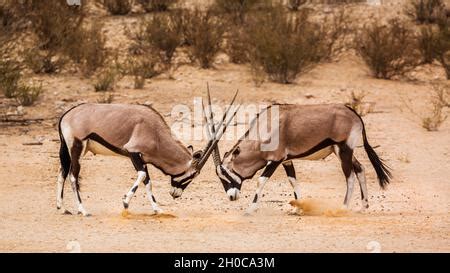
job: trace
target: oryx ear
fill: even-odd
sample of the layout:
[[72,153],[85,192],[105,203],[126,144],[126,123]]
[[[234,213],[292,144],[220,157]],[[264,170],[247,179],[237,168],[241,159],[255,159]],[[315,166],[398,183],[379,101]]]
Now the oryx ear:
[[202,150],[198,150],[200,151],[196,151],[193,155],[193,158],[197,160],[201,159],[202,155],[203,155],[203,151]]
[[190,150],[191,153],[193,153],[193,147],[194,146],[191,145],[187,146],[188,150]]

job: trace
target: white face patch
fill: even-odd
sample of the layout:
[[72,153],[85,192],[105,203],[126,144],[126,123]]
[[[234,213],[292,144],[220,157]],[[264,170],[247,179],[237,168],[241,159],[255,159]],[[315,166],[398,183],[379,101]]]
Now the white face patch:
[[172,187],[170,191],[170,195],[174,198],[180,197],[182,195],[183,191],[181,188]]
[[[191,172],[186,172],[186,173],[178,177],[172,179],[176,182],[178,183],[181,181],[182,181],[187,178],[193,175],[195,171],[189,171]],[[192,180],[190,179],[189,179],[185,181],[181,184],[183,185],[190,182]]]
[[227,190],[227,195],[229,196],[232,201],[233,199],[233,201],[238,199],[239,197],[239,195],[240,191],[236,188],[231,188]]

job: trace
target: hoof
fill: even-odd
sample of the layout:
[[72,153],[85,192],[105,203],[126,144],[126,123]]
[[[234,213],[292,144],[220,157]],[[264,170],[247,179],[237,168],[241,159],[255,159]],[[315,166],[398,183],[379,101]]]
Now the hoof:
[[154,214],[162,214],[165,212],[160,208],[155,208],[157,209],[153,209]]
[[90,213],[86,212],[79,211],[78,214],[78,215],[82,215],[84,217],[88,217],[92,216]]
[[128,209],[129,205],[129,204],[123,201],[123,206],[125,210]]
[[303,210],[298,208],[297,208],[295,209],[294,209],[288,212],[288,215],[290,215],[303,216],[304,214]]
[[59,213],[59,214],[64,215],[72,215],[72,213],[64,208],[59,208],[57,209]]

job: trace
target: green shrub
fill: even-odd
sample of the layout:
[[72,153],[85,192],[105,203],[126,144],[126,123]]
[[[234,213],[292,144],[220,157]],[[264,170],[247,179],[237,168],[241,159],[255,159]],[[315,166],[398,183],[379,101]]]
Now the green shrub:
[[20,85],[18,88],[16,93],[14,97],[20,105],[25,106],[30,106],[34,104],[42,93],[43,91],[42,85],[34,85],[30,86],[24,85]]
[[96,81],[94,84],[95,91],[98,92],[110,91],[114,90],[116,81],[119,74],[118,70],[112,69],[108,69],[102,73],[98,76]]
[[19,83],[21,76],[20,68],[18,64],[12,61],[6,60],[0,60],[0,89],[5,96],[5,97],[10,98],[14,97],[19,87]]

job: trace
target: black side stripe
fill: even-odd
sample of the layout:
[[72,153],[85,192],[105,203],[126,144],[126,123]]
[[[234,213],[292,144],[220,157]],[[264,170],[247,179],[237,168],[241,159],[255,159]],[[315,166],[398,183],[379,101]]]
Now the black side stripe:
[[115,153],[128,157],[130,156],[130,153],[125,150],[124,150],[113,145],[108,142],[96,133],[91,133],[86,137],[82,140],[92,140],[101,144],[102,145]]

